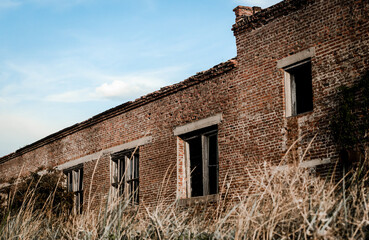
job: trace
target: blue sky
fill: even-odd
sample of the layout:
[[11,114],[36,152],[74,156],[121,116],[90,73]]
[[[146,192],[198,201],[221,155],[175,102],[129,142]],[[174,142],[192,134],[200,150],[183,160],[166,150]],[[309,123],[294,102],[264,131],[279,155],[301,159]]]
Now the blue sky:
[[110,108],[134,99],[168,85],[184,80],[190,76],[236,56],[235,40],[231,28],[235,18],[233,10],[236,5],[269,7],[280,0],[194,0],[179,1],[161,0],[0,0],[0,156],[6,155],[26,145],[64,128],[87,119]]

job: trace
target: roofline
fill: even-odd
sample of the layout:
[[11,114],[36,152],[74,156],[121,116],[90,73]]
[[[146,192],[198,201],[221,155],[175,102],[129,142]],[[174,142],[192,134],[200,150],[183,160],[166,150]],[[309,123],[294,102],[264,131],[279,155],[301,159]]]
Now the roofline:
[[14,158],[41,147],[55,141],[101,122],[137,108],[159,99],[170,95],[182,90],[198,84],[209,79],[230,71],[237,66],[237,62],[236,57],[225,62],[219,64],[205,71],[200,72],[178,83],[164,87],[159,90],[143,96],[133,101],[129,101],[94,116],[84,121],[63,129],[31,144],[21,148],[14,152],[0,158],[0,164],[4,163]]
[[260,11],[250,16],[241,16],[239,20],[232,26],[232,30],[234,33],[234,35],[247,31],[248,32],[261,27],[278,18],[300,9],[316,0],[285,0],[274,5]]

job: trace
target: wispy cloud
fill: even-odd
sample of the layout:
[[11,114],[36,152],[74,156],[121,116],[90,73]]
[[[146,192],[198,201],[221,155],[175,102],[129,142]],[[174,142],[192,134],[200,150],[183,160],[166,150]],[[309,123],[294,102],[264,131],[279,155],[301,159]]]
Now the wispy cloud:
[[[51,60],[46,59],[18,60],[6,60],[1,63],[0,80],[0,96],[15,101],[19,100],[24,101],[29,99],[53,102],[82,102],[111,100],[128,101],[149,93],[179,80],[178,76],[189,67],[187,66],[175,66],[153,69],[133,71],[119,71],[108,66],[120,61],[113,57],[110,59],[105,56],[106,52],[101,55],[92,57],[85,54],[76,54],[77,57],[72,57],[68,53]],[[94,63],[90,61],[96,57],[99,59],[104,59]],[[84,49],[83,52],[94,52],[90,49]]]
[[162,87],[174,83],[170,81],[170,77],[176,74],[176,72],[183,70],[183,67],[171,67],[162,69],[143,72],[131,73],[120,76],[116,76],[99,74],[95,74],[95,78],[105,82],[95,87],[90,86],[86,88],[48,95],[45,99],[46,101],[67,102],[75,102],[98,101],[109,99],[115,99],[128,101],[157,90]]
[[44,137],[57,129],[47,122],[34,116],[31,116],[27,114],[15,113],[8,113],[4,114],[0,114],[0,131],[2,136],[6,136],[6,138],[0,138],[0,152],[4,153],[4,154],[12,152],[23,146],[43,137]]
[[94,93],[91,93],[91,90],[86,88],[87,89],[84,89],[68,91],[60,93],[52,94],[45,97],[46,102],[47,101],[56,102],[72,103],[70,102],[87,102],[97,100],[97,99]]
[[264,8],[270,7],[271,6],[277,3],[283,1],[281,0],[235,0],[236,4],[247,6],[251,6],[250,7],[254,6],[258,6]]
[[21,5],[21,2],[16,0],[1,0],[0,3],[0,10],[3,9],[8,9],[17,7]]

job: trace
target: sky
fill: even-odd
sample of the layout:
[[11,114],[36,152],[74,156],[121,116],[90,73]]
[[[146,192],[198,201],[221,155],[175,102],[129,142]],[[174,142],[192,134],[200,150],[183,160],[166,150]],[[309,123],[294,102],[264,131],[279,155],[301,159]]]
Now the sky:
[[235,20],[233,9],[238,5],[268,7],[281,0],[187,0],[183,1],[165,0],[0,0],[0,157],[8,154],[64,128],[85,120],[106,110],[164,87],[181,81],[197,73],[236,56],[235,40],[231,28]]

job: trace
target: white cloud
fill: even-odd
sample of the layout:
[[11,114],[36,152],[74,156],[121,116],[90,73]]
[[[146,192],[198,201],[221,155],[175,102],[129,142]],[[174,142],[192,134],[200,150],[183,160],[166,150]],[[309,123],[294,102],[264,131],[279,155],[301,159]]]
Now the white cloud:
[[89,76],[91,79],[95,79],[95,82],[101,83],[96,86],[92,84],[84,88],[66,91],[65,92],[50,94],[45,99],[46,101],[67,102],[75,102],[98,101],[106,99],[119,99],[125,101],[131,100],[147,94],[168,85],[173,84],[173,80],[171,78],[184,69],[184,67],[170,67],[161,69],[142,72],[131,73],[122,75],[106,75],[98,71],[91,72],[83,77]]
[[91,88],[80,89],[54,94],[48,95],[45,100],[47,101],[64,102],[76,102],[99,101],[106,99],[119,99],[127,101],[132,100],[141,96],[145,95],[158,89],[162,87],[171,84],[163,79],[166,79],[152,76],[147,76],[146,74],[136,75],[137,76],[129,75],[120,77],[104,76],[100,76],[100,80],[101,79],[109,80],[94,88],[90,87]]
[[147,94],[164,86],[172,84],[176,81],[181,80],[176,77],[188,67],[186,66],[177,66],[134,72],[117,72],[111,75],[111,69],[102,69],[102,67],[83,62],[76,59],[62,58],[48,63],[9,61],[2,64],[4,73],[0,79],[5,83],[0,89],[1,97],[14,102],[32,100],[40,100],[54,102],[77,102],[100,101],[108,99],[128,101]]
[[105,83],[102,85],[96,88],[96,92],[101,96],[109,98],[114,97],[121,97],[123,98],[135,96],[145,94],[143,93],[152,90],[147,86],[140,84],[131,83],[124,81],[114,80],[116,81],[114,81],[110,83]]
[[96,96],[104,98],[117,98],[121,99],[130,100],[134,99],[152,92],[161,88],[168,85],[173,84],[173,80],[171,78],[186,67],[177,66],[143,72],[132,73],[121,76],[113,77],[110,78],[110,81],[104,83],[96,88]]
[[96,95],[105,98],[112,98],[131,99],[139,97],[145,95],[162,87],[169,84],[165,75],[166,70],[161,71],[146,73],[130,74],[126,76],[118,77],[114,81],[107,82],[101,85],[96,88]]

